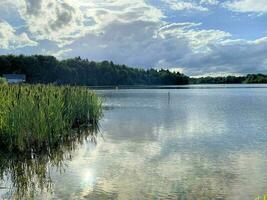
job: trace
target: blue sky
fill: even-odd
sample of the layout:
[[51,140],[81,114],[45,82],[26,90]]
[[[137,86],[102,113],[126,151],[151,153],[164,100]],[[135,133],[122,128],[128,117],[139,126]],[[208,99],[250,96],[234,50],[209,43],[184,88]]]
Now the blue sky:
[[185,73],[192,76],[209,75],[219,75],[257,73],[267,73],[267,0],[89,0],[0,0],[0,54],[38,54],[53,55],[60,59],[78,56],[98,61],[105,60],[111,60],[115,63],[126,64],[133,67],[148,68],[164,68]]

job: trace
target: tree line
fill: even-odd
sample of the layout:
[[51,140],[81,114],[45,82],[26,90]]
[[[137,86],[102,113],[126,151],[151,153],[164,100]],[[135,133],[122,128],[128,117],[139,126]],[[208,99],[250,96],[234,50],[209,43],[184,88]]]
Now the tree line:
[[101,85],[170,85],[189,84],[189,77],[177,72],[171,72],[168,70],[160,69],[162,70],[149,69],[147,70],[135,68],[131,68],[124,65],[119,65],[108,61],[98,62],[90,61],[86,59],[82,59],[79,57],[63,60],[59,60],[52,56],[34,55],[30,56],[18,55],[20,56],[10,55],[2,55],[0,58],[0,74],[26,74],[26,83],[53,83],[58,84],[81,85],[88,85],[92,86]]
[[52,56],[36,55],[29,56],[19,55],[20,56],[12,55],[0,55],[0,75],[7,74],[26,74],[26,83],[51,83],[58,84],[81,85],[95,86],[116,85],[171,85],[194,84],[223,84],[246,83],[267,83],[267,76],[263,74],[249,74],[245,76],[208,77],[190,78],[190,77],[178,72],[173,72],[163,69],[158,70],[152,69],[145,70],[143,69],[127,67],[126,65],[115,64],[110,61],[96,62],[86,59],[82,59],[79,57],[63,60],[59,60]]
[[240,84],[244,83],[248,84],[257,83],[267,83],[267,75],[261,74],[249,74],[245,76],[235,76],[217,77],[208,77],[190,78],[189,83],[192,84]]

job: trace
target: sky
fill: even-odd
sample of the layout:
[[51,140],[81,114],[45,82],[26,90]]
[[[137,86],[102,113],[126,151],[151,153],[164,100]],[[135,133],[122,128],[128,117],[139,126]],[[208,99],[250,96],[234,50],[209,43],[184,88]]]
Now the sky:
[[109,60],[119,64],[125,64],[131,67],[165,69],[181,72],[191,76],[220,75],[238,75],[250,73],[267,73],[267,0],[0,0],[0,54],[21,54],[30,55],[35,54],[52,55],[60,59],[70,58],[78,56],[96,61]]

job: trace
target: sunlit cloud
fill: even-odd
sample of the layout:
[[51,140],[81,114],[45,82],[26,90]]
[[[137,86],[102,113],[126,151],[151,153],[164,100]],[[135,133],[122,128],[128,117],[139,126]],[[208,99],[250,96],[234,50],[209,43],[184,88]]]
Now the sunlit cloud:
[[231,0],[233,1],[228,1],[225,3],[224,4],[225,7],[233,11],[239,12],[243,12],[260,13],[266,13],[267,11],[267,5],[265,0]]
[[25,32],[18,34],[14,28],[9,24],[6,22],[2,21],[2,23],[0,20],[0,49],[10,49],[10,50],[24,47],[29,46],[36,46],[37,44],[38,43],[32,40],[31,40]]

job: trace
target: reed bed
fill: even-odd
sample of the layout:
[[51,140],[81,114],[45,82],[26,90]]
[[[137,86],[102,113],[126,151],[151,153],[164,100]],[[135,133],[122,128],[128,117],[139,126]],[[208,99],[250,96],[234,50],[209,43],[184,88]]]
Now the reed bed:
[[2,149],[4,148],[9,151],[23,152],[30,151],[28,152],[48,151],[52,148],[74,136],[73,135],[73,129],[96,124],[102,115],[102,104],[100,98],[86,88],[66,86],[42,85],[8,85],[0,84],[0,144]]
[[7,80],[5,78],[1,77],[0,78],[0,84],[7,84]]

